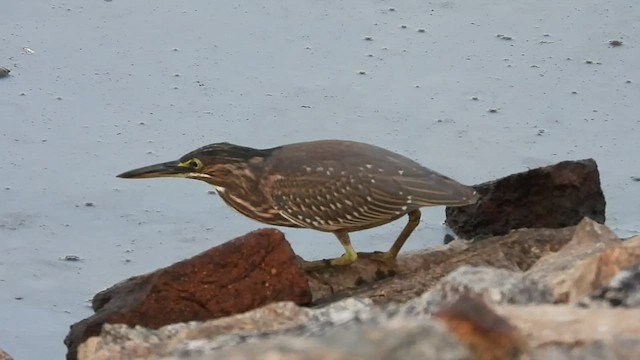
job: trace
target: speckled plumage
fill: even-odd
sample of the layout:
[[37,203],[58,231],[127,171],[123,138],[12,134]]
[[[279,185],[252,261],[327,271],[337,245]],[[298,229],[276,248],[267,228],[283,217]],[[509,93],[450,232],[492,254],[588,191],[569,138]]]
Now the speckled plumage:
[[476,203],[478,196],[474,189],[429,169],[406,157],[379,147],[363,143],[338,140],[322,140],[286,145],[269,149],[256,149],[225,143],[218,143],[205,146],[186,154],[177,161],[163,163],[129,171],[118,176],[125,178],[183,177],[201,180],[212,184],[226,203],[244,215],[267,224],[312,229],[334,233],[345,248],[346,254],[331,263],[343,265],[356,261],[357,255],[351,246],[348,233],[379,226],[408,214],[409,222],[387,254],[389,258],[395,258],[401,247],[420,221],[420,207],[440,205],[461,206]]

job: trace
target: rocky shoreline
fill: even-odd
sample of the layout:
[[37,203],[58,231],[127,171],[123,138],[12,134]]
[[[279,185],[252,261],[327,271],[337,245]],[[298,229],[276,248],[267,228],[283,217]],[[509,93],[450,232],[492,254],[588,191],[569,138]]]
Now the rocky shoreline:
[[[596,163],[592,159],[559,163],[476,186],[482,197],[476,205],[458,209],[447,209],[447,225],[470,241],[458,239],[439,248],[402,254],[395,266],[381,263],[361,254],[361,259],[350,267],[320,269],[305,273],[283,234],[273,228],[255,231],[168,267],[123,281],[96,295],[93,300],[94,315],[73,325],[64,343],[69,347],[68,359],[413,359],[640,359],[640,236],[622,240],[605,225],[605,204]],[[11,359],[0,353],[0,359]]]

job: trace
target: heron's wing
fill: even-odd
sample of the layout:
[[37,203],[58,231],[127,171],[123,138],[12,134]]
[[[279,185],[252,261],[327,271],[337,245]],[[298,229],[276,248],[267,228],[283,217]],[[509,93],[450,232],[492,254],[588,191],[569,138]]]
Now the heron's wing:
[[477,198],[474,189],[461,184],[445,176],[424,167],[414,161],[393,152],[367,144],[337,141],[320,141],[313,144],[293,144],[282,149],[269,164],[264,186],[274,206],[281,211],[282,215],[303,226],[329,231],[341,228],[365,228],[392,220],[414,209],[424,206],[442,205],[457,206],[473,203]]
[[332,171],[338,171],[337,175],[330,170],[314,170],[308,173],[304,170],[305,174],[293,174],[288,172],[286,176],[276,175],[267,180],[270,184],[268,197],[283,216],[302,226],[325,231],[334,231],[340,229],[358,229],[365,228],[394,219],[417,207],[407,203],[407,197],[401,198],[391,194],[400,191],[399,184],[385,179],[377,180],[366,176],[348,175],[344,172],[341,176],[336,164]]

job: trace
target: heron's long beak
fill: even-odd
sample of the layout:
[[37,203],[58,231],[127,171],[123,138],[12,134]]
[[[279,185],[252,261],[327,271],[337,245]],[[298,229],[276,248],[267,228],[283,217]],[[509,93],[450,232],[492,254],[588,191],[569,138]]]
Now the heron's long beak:
[[119,178],[128,178],[132,179],[137,178],[147,178],[170,177],[179,177],[184,178],[194,170],[179,161],[170,161],[131,170],[118,175]]

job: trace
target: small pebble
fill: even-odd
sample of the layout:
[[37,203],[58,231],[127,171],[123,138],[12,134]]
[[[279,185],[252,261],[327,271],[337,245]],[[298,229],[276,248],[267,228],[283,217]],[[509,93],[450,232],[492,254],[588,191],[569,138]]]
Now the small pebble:
[[405,24],[401,25],[400,24],[400,28],[405,29],[407,28],[407,25],[403,25]]
[[396,10],[396,9],[392,7],[391,6],[388,10],[391,12],[397,11]]
[[419,28],[417,31],[421,33],[425,33],[426,31],[427,30],[423,28]]
[[476,101],[480,100],[479,99],[477,96],[473,96],[472,95],[471,100]]
[[444,237],[443,242],[444,244],[448,244],[454,240],[456,239],[450,234],[446,234]]
[[371,36],[366,36],[362,38],[365,40],[368,41],[373,41],[373,37]]
[[366,73],[366,71],[361,71],[363,70],[357,72],[359,73],[357,74],[361,75],[365,75]]
[[85,202],[84,205],[86,207],[93,207],[96,205],[92,202]]
[[640,182],[640,176],[631,176],[631,180],[635,182]]
[[489,111],[487,112],[492,113],[498,113],[499,109],[495,108],[491,108],[487,110]]
[[625,83],[629,84],[633,81],[630,80],[626,80]]

